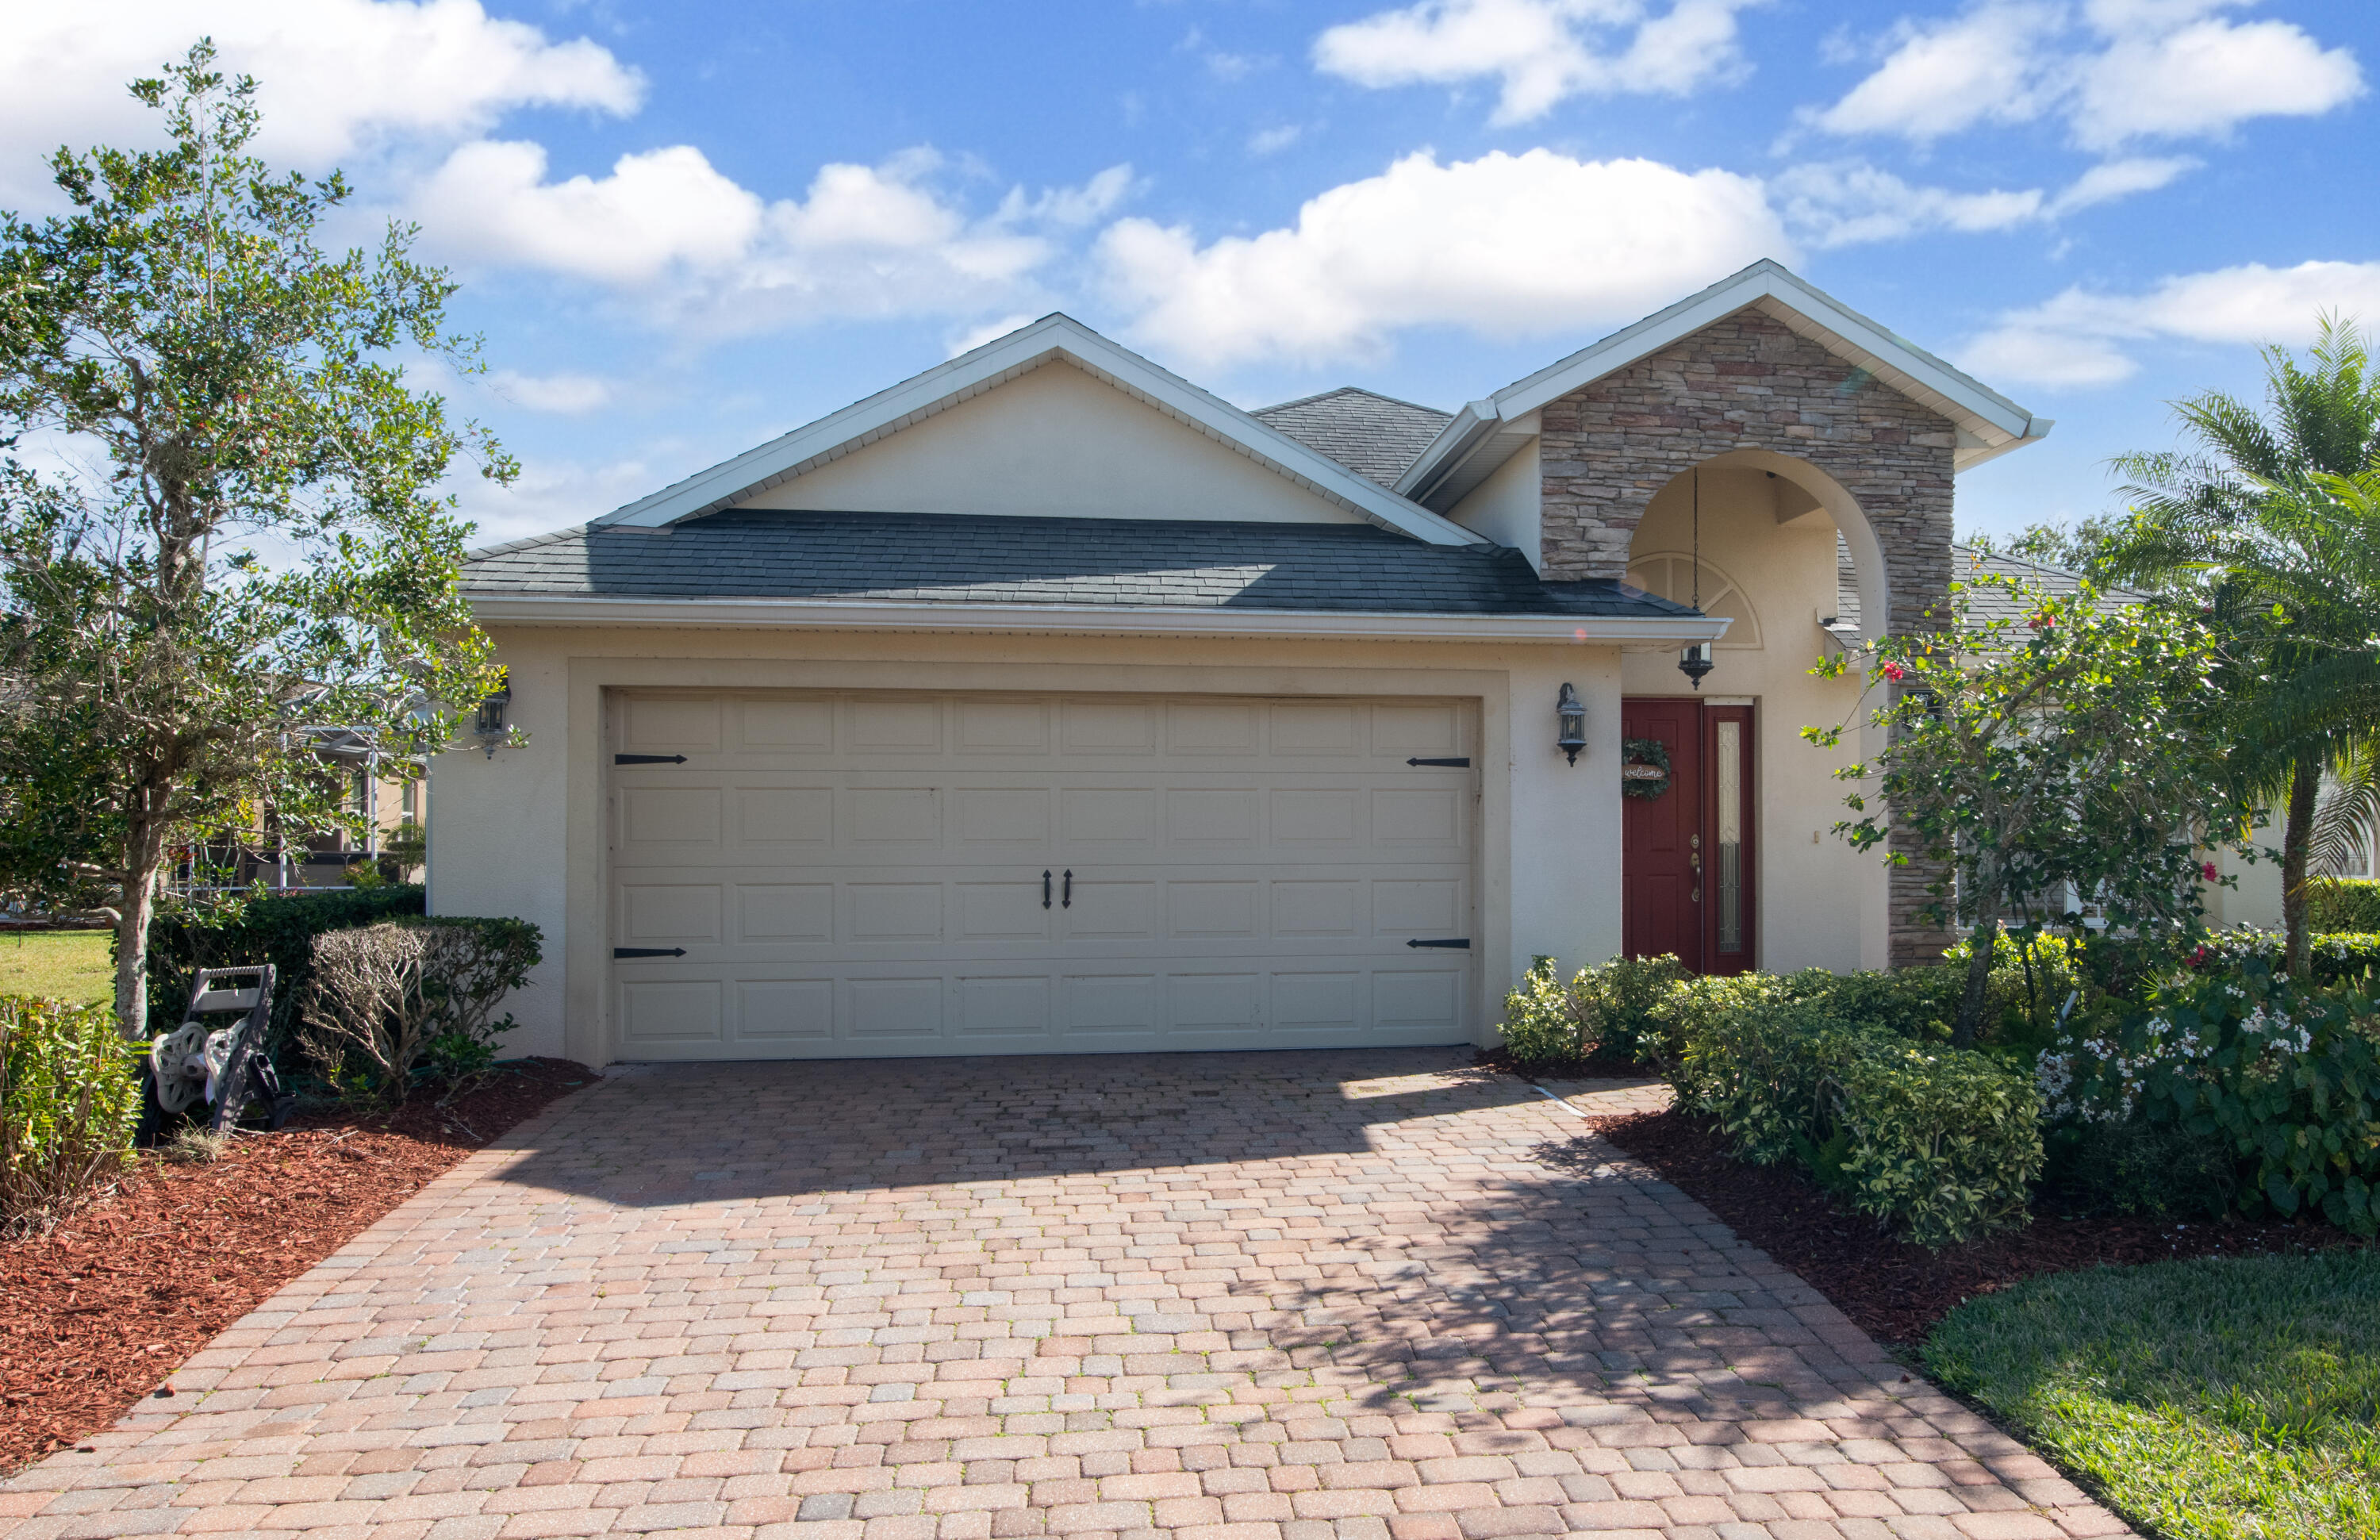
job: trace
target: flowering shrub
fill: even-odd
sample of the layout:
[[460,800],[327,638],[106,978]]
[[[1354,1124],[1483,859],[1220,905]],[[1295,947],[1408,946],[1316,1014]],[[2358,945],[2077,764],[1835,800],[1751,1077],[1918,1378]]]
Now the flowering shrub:
[[2146,1001],[2083,1025],[2037,1061],[2036,1081],[2047,1116],[2105,1123],[2137,1117],[2224,1137],[2254,1178],[2242,1187],[2242,1203],[2290,1215],[2308,1208],[2362,1236],[2380,1232],[2380,1061],[2374,1002],[2353,991],[2301,988],[2252,950],[2235,962],[2153,992]]
[[[2225,972],[2235,968],[2248,959],[2256,958],[2271,971],[2279,971],[2286,958],[2286,940],[2278,933],[2242,928],[2213,934],[2185,960],[2192,972]],[[2380,932],[2319,932],[2308,938],[2314,980],[2326,983],[2358,978],[2380,965]]]

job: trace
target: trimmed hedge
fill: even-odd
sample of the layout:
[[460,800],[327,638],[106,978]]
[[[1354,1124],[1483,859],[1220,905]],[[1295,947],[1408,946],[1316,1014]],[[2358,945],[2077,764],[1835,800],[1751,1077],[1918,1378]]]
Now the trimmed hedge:
[[1573,1066],[1592,1059],[1659,1061],[1663,1044],[1655,1011],[1685,976],[1675,956],[1643,959],[1615,958],[1602,966],[1582,970],[1568,985],[1559,980],[1551,956],[1539,955],[1534,959],[1522,988],[1508,994],[1503,1029],[1505,1046],[1517,1064],[1535,1069]]
[[179,1024],[188,1001],[188,983],[198,968],[270,963],[277,969],[269,1040],[276,1050],[292,1040],[299,1000],[311,978],[313,938],[321,934],[425,913],[424,890],[420,885],[392,885],[374,889],[328,889],[317,893],[252,899],[231,906],[216,920],[177,915],[162,918],[152,928],[148,958],[150,1029],[169,1030]]
[[[2327,984],[2359,980],[2380,965],[2380,932],[2325,932],[2318,929],[2308,939],[2314,982]],[[2226,972],[2253,959],[2271,971],[2278,971],[2285,960],[2285,942],[2280,933],[2242,928],[2215,935],[2187,961],[2192,972]]]
[[2037,1091],[2028,1077],[1986,1054],[1921,1044],[1881,1025],[1848,1024],[1827,1001],[1815,976],[1691,979],[1671,992],[1662,1007],[1675,1050],[1668,1073],[1682,1105],[1711,1115],[1741,1158],[1763,1166],[1795,1158],[1856,1210],[1874,1216],[1919,1243],[1935,1247],[2027,1222],[2029,1192],[2044,1160]]
[[2315,876],[2307,880],[2308,927],[2313,933],[2380,933],[2380,880]]

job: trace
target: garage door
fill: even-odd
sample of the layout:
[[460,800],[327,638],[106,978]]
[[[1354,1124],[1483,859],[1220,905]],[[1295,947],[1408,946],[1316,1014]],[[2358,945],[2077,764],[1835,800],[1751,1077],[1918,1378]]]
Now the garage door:
[[618,692],[609,700],[613,1005],[625,1059],[824,1057],[1439,1044],[1468,1041],[1471,954],[1451,944],[1472,937],[1475,718],[1459,701],[1045,696]]

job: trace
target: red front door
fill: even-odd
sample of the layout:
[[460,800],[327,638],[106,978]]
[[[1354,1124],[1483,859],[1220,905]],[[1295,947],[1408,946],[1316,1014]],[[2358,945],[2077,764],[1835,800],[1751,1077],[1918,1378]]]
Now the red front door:
[[1711,707],[1690,698],[1628,698],[1622,706],[1622,738],[1658,743],[1669,758],[1670,781],[1658,795],[1623,797],[1622,903],[1624,952],[1631,956],[1675,955],[1694,973],[1730,974],[1746,971],[1754,964],[1751,707]]

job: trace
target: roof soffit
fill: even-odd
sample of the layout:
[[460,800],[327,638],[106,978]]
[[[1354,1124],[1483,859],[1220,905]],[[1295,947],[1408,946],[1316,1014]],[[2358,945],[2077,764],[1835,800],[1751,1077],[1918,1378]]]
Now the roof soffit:
[[1390,531],[1434,544],[1474,544],[1476,537],[1062,314],[1054,314],[593,521],[597,525],[659,527],[725,508],[1051,363],[1071,365],[1196,432],[1233,450],[1318,497]]

